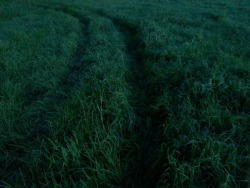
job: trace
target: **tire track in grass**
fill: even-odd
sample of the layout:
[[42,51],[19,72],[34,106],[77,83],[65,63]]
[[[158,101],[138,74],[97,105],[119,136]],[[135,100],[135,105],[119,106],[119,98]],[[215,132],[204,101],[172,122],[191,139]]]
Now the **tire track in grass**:
[[[45,103],[42,109],[40,109],[38,113],[33,114],[28,117],[29,121],[34,123],[35,125],[31,130],[25,139],[29,140],[39,136],[40,137],[45,135],[49,132],[48,127],[49,119],[53,118],[53,117],[56,112],[56,107],[61,103],[68,98],[73,91],[79,87],[81,76],[84,72],[85,65],[87,60],[84,57],[86,53],[87,48],[90,42],[89,39],[89,29],[90,20],[74,11],[73,9],[69,9],[67,6],[63,8],[56,8],[51,10],[64,13],[77,19],[81,26],[81,32],[79,38],[78,44],[75,52],[68,64],[68,71],[62,77],[58,85],[58,90],[52,95],[46,97],[46,93],[40,95],[35,92],[32,99],[32,95],[28,95],[31,100],[31,105],[34,104],[40,100]],[[43,7],[45,10],[51,7]]]
[[78,43],[77,49],[71,61],[68,66],[68,71],[64,76],[60,85],[61,85],[63,89],[66,93],[70,93],[72,88],[78,87],[80,82],[80,77],[84,72],[84,66],[85,68],[84,61],[84,55],[86,54],[86,50],[89,45],[90,45],[89,34],[89,29],[90,20],[87,18],[78,14],[78,13],[66,7],[61,10],[62,12],[75,18],[80,22],[81,26],[81,30],[80,39]]
[[[82,15],[67,10],[69,9],[65,8],[63,9],[53,9],[53,10],[64,13],[78,19],[81,25],[81,32],[76,50],[71,60],[68,64],[68,71],[62,76],[61,80],[59,80],[57,88],[53,93],[48,94],[47,91],[34,89],[31,93],[27,90],[32,88],[27,87],[26,93],[28,98],[26,99],[31,102],[26,103],[27,111],[16,123],[17,124],[16,128],[19,134],[21,133],[23,136],[18,139],[18,143],[14,140],[7,141],[3,148],[6,152],[11,153],[14,157],[13,161],[10,163],[7,162],[8,158],[6,158],[6,164],[4,167],[8,173],[4,177],[13,177],[13,180],[18,173],[17,169],[21,170],[21,169],[25,167],[24,161],[23,159],[32,157],[32,151],[36,151],[41,145],[41,139],[49,135],[51,127],[50,126],[50,120],[55,116],[57,111],[57,107],[61,105],[79,85],[82,73],[84,75],[84,69],[89,62],[84,58],[86,53],[85,53],[90,42],[89,39],[89,26],[90,20]],[[19,129],[20,125],[26,125],[26,129],[25,127],[24,130]],[[45,10],[47,8],[41,7]],[[20,160],[17,158],[21,158]]]
[[[23,125],[24,121],[28,123],[29,127],[28,126],[24,132],[22,130],[23,138],[19,140],[19,143],[16,147],[16,143],[13,141],[6,143],[6,151],[10,150],[8,146],[13,144],[11,153],[15,156],[22,156],[22,158],[30,158],[33,153],[29,151],[35,151],[39,147],[41,140],[49,135],[51,127],[50,126],[50,121],[56,114],[58,106],[68,99],[73,90],[77,89],[80,83],[81,75],[84,74],[84,69],[89,62],[85,58],[84,60],[85,53],[90,42],[89,39],[89,26],[90,20],[76,13],[70,12],[66,9],[59,9],[54,11],[62,12],[71,16],[79,20],[81,27],[81,32],[76,50],[71,60],[68,65],[68,71],[62,77],[58,84],[58,88],[55,92],[48,95],[46,91],[41,91],[39,90],[32,93],[27,92],[30,101],[27,105],[27,111],[23,117],[20,117],[20,121],[16,123]],[[5,166],[7,172],[6,177],[13,177],[18,174],[16,169],[21,169],[25,166],[23,160],[17,160]],[[71,133],[67,133],[67,135],[71,136]],[[13,151],[15,146],[15,151]],[[18,147],[23,146],[25,147]]]
[[136,119],[134,127],[135,137],[135,143],[138,147],[136,152],[133,157],[135,166],[131,166],[128,170],[130,171],[129,174],[128,187],[155,187],[159,180],[162,169],[159,165],[155,165],[154,157],[158,148],[160,145],[161,137],[160,135],[162,131],[160,126],[165,123],[166,118],[163,114],[165,112],[153,110],[152,103],[158,95],[152,91],[152,86],[145,62],[144,55],[144,43],[141,37],[140,28],[136,25],[134,25],[125,20],[115,17],[110,16],[102,11],[95,12],[99,15],[110,19],[117,28],[124,40],[131,71],[131,79],[129,82],[133,89],[135,95],[134,100],[137,101],[133,105],[135,109]]

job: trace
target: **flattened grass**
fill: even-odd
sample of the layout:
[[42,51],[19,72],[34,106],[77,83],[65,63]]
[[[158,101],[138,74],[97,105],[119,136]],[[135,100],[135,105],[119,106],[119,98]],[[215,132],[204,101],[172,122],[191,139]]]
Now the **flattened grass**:
[[225,187],[249,187],[249,162],[250,154],[249,139],[250,105],[249,101],[250,89],[249,39],[250,34],[249,25],[250,16],[248,12],[250,5],[248,1],[174,1],[136,1],[130,2],[111,0],[104,3],[100,1],[49,1],[45,0],[24,2],[16,1],[0,1],[0,85],[0,184],[4,187],[20,186],[47,187]]

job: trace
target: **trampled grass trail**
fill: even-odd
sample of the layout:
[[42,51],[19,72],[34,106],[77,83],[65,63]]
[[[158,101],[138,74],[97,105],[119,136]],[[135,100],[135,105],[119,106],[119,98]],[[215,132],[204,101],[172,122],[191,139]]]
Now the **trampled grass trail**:
[[[134,99],[135,103],[131,106],[134,106],[136,119],[134,123],[134,134],[135,143],[137,147],[137,151],[131,157],[134,161],[135,165],[133,170],[131,170],[130,175],[130,179],[131,183],[127,186],[134,187],[143,187],[148,186],[150,187],[155,186],[159,173],[159,169],[154,169],[154,156],[159,146],[160,140],[160,133],[161,135],[160,127],[164,122],[164,118],[158,117],[156,110],[152,106],[152,101],[154,101],[156,96],[152,93],[152,89],[149,82],[150,76],[148,74],[146,65],[143,63],[145,62],[144,55],[144,41],[141,39],[142,35],[140,32],[140,28],[134,24],[130,23],[123,19],[118,17],[114,17],[106,15],[102,12],[98,13],[103,16],[107,17],[112,20],[113,24],[118,28],[125,43],[127,56],[130,69],[130,77],[129,82],[132,87],[132,91],[134,95]],[[161,115],[159,116],[164,116],[164,112],[160,111]]]
[[[57,89],[55,89],[55,93],[52,93],[46,96],[44,107],[39,112],[35,114],[31,114],[31,116],[25,117],[36,124],[30,131],[26,139],[27,141],[35,137],[40,136],[44,136],[44,134],[48,134],[48,127],[46,127],[49,123],[50,116],[56,113],[57,107],[64,101],[69,98],[70,94],[79,87],[81,77],[84,73],[84,69],[86,69],[89,63],[84,59],[86,55],[86,50],[88,47],[90,42],[89,39],[89,19],[80,15],[76,12],[70,12],[70,10],[65,9],[61,9],[54,9],[55,12],[66,14],[76,19],[80,23],[80,28],[76,50],[70,59],[68,65],[67,70],[62,77],[58,83]],[[32,106],[36,102],[45,98],[46,91],[38,90],[32,90],[32,88],[26,88],[26,92],[25,94],[27,103]],[[45,10],[50,8],[46,6],[41,7]],[[52,106],[53,103],[57,105]]]
[[0,187],[173,187],[249,187],[250,131],[249,127],[250,117],[250,63],[249,48],[250,34],[250,5],[248,1],[204,1],[200,2],[183,0],[175,1],[123,1],[111,0],[104,2],[100,1],[32,0],[27,3],[17,0],[0,2],[0,83]]

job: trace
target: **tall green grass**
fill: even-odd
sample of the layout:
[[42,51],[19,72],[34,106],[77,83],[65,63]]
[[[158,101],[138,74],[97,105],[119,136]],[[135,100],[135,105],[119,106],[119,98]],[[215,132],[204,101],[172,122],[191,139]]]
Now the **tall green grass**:
[[[152,88],[156,87],[158,95],[155,104],[156,109],[164,109],[168,115],[163,126],[163,141],[159,152],[155,154],[156,161],[155,168],[161,166],[162,173],[157,186],[192,187],[208,186],[219,187],[244,187],[248,181],[245,176],[248,170],[249,156],[249,139],[247,135],[249,131],[249,74],[250,69],[247,54],[247,41],[249,41],[249,31],[246,27],[233,25],[234,23],[223,17],[206,17],[189,20],[179,15],[170,16],[155,22],[149,21],[142,25],[145,41],[146,65],[150,71],[149,75],[152,75]],[[191,13],[201,14],[197,10]],[[240,75],[235,72],[240,71]]]
[[50,1],[44,0],[23,2],[18,0],[0,2],[0,182],[0,186],[7,187],[185,187],[249,187],[249,156],[250,88],[250,58],[249,54],[250,28],[249,2],[232,0],[228,1],[183,1],[120,1],[114,0],[104,1]]

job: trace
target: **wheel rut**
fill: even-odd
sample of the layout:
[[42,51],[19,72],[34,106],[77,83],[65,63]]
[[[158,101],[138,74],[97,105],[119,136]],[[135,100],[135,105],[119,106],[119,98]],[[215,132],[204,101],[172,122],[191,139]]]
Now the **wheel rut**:
[[[135,152],[125,159],[123,160],[132,161],[127,169],[127,175],[123,181],[127,187],[154,187],[156,186],[162,172],[161,164],[155,164],[155,157],[156,153],[159,148],[161,140],[161,128],[164,123],[166,118],[160,110],[156,110],[151,106],[158,95],[152,91],[154,87],[150,81],[151,77],[145,62],[144,52],[145,48],[144,42],[141,36],[140,28],[135,24],[131,24],[126,20],[111,16],[101,11],[93,12],[93,13],[111,20],[114,25],[120,33],[122,38],[124,39],[126,53],[131,72],[131,76],[128,81],[131,86],[134,93],[134,98],[131,100],[136,101],[132,104],[136,115],[136,120],[134,124],[133,136],[136,147]],[[81,75],[84,74],[85,62],[84,57],[86,50],[90,43],[89,38],[89,32],[88,30],[90,21],[87,17],[82,16],[72,9],[65,7],[54,8],[55,11],[62,12],[79,20],[81,27],[80,39],[78,42],[78,46],[76,51],[68,65],[68,70],[61,80],[58,86],[60,92],[52,96],[50,96],[43,109],[49,109],[48,111],[42,110],[29,118],[35,125],[26,137],[25,140],[33,140],[38,137],[43,137],[49,133],[48,122],[56,111],[56,106],[63,101],[67,99],[71,92],[79,87]],[[45,9],[51,9],[51,7],[42,6]],[[40,98],[37,100],[44,100]],[[34,99],[33,103],[37,101]]]
[[159,179],[162,169],[160,164],[155,164],[155,155],[160,146],[161,132],[162,132],[161,128],[167,118],[162,116],[162,111],[158,111],[152,108],[152,104],[157,96],[152,90],[153,85],[150,81],[150,74],[145,63],[144,53],[145,47],[140,31],[140,29],[137,25],[129,23],[128,21],[115,17],[110,16],[102,11],[97,11],[96,13],[111,20],[121,34],[125,44],[128,61],[131,72],[131,77],[128,82],[132,87],[134,95],[133,101],[137,101],[131,106],[134,106],[136,116],[136,120],[134,123],[135,144],[137,147],[136,152],[128,160],[132,158],[134,166],[130,166],[128,174],[129,174],[127,187],[155,187]]
[[[89,62],[85,59],[86,51],[90,43],[89,38],[89,32],[88,32],[90,20],[76,12],[69,11],[67,8],[54,9],[53,10],[67,14],[79,20],[81,27],[80,39],[78,42],[77,48],[71,59],[68,64],[68,68],[65,74],[61,78],[55,91],[55,92],[48,94],[47,90],[33,88],[32,85],[26,87],[26,94],[27,99],[26,104],[27,110],[24,115],[17,120],[15,129],[24,136],[18,140],[18,145],[22,145],[23,147],[16,146],[19,148],[14,151],[10,151],[13,155],[18,156],[22,156],[22,158],[30,158],[31,153],[26,151],[35,151],[41,144],[41,139],[46,138],[50,133],[50,122],[55,116],[58,109],[57,109],[63,102],[69,98],[73,91],[77,89],[80,84],[81,78],[85,71],[85,68]],[[22,169],[24,164],[22,160],[15,160],[15,162],[8,164],[4,168],[8,169],[8,174],[5,175],[15,177],[16,169]],[[14,141],[11,140],[2,147],[8,151],[11,145],[17,145]],[[28,126],[24,130],[19,130],[20,125],[24,125]],[[51,9],[51,7],[44,7],[43,5],[42,10]],[[67,135],[71,136],[71,132]]]
[[86,54],[86,50],[90,43],[89,36],[89,32],[88,27],[89,29],[90,20],[87,18],[78,14],[78,13],[73,11],[73,10],[66,7],[60,10],[60,9],[57,11],[61,11],[64,13],[76,18],[79,22],[81,26],[81,30],[80,39],[78,42],[77,48],[75,54],[74,54],[72,59],[68,65],[68,70],[66,74],[64,76],[60,84],[60,85],[66,93],[70,93],[72,89],[79,86],[80,80],[80,76],[85,73],[84,72],[85,63],[84,56]]
[[[36,102],[41,101],[44,103],[44,107],[38,112],[29,116],[23,118],[27,119],[35,125],[26,137],[27,140],[37,137],[45,136],[48,132],[48,128],[47,126],[50,120],[56,112],[56,106],[64,101],[70,97],[70,94],[80,86],[81,75],[83,75],[88,62],[86,62],[86,58],[84,59],[87,49],[90,43],[89,36],[89,29],[90,20],[74,11],[74,10],[67,7],[62,8],[56,8],[52,10],[64,13],[77,19],[81,26],[81,30],[76,50],[68,64],[68,68],[65,74],[61,78],[58,85],[58,91],[46,97],[46,92],[41,94],[36,92],[32,96],[32,93],[27,95],[29,98],[29,106],[35,105]],[[41,7],[45,10],[52,7],[48,7],[45,6]]]

